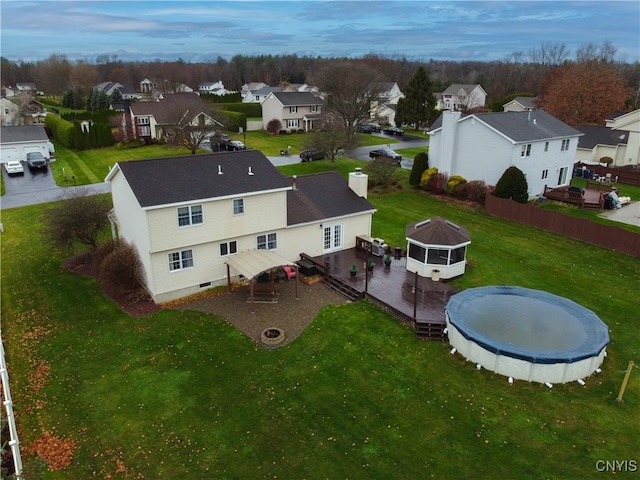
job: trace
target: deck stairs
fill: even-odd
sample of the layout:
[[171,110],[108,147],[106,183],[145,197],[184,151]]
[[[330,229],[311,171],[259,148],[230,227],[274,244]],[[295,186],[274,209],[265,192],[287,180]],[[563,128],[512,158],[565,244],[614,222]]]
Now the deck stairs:
[[340,293],[350,300],[355,302],[363,298],[364,294],[350,285],[346,283],[337,277],[327,274],[323,277],[323,281],[326,286]]

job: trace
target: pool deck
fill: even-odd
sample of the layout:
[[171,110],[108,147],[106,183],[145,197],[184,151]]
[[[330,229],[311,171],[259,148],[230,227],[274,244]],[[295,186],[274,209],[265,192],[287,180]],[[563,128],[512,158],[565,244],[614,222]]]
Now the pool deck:
[[[406,269],[406,256],[392,257],[392,264],[387,268],[383,262],[383,257],[370,255],[369,259],[375,263],[374,270],[368,273],[366,269],[367,253],[359,249],[354,248],[315,257],[303,256],[307,260],[312,261],[323,276],[326,284],[353,299],[363,298],[377,305],[402,323],[415,329],[418,338],[438,340],[444,340],[445,316],[444,309],[451,296],[459,292],[444,281],[434,281],[429,278],[420,277]],[[350,266],[355,263],[358,268],[356,276],[352,277],[350,273]]]

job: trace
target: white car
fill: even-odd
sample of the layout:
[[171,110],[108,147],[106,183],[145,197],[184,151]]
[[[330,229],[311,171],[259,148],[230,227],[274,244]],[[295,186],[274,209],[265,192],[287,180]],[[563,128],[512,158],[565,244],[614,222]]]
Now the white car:
[[5,163],[5,169],[7,173],[7,175],[11,176],[14,175],[23,175],[24,173],[24,169],[22,163],[18,161],[9,161]]

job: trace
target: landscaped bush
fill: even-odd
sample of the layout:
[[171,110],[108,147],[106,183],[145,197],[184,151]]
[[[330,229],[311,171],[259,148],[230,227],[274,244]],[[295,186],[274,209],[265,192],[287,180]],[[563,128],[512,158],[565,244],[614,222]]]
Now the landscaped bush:
[[479,204],[484,205],[488,189],[485,183],[482,181],[475,180],[463,184],[459,184],[454,191],[455,195],[465,199]]
[[455,194],[456,187],[463,184],[467,183],[466,179],[459,175],[455,175],[451,177],[450,178],[447,183],[445,189],[446,193],[453,196],[457,196]]
[[435,167],[430,167],[425,170],[422,174],[420,178],[420,182],[419,184],[421,188],[426,189],[428,185],[430,178],[434,175],[438,173],[438,169]]
[[427,190],[432,192],[436,194],[441,194],[445,193],[445,188],[448,180],[448,176],[443,173],[437,173],[431,176],[430,176],[429,180],[427,184]]
[[414,163],[411,172],[409,182],[414,187],[420,187],[420,182],[423,172],[429,168],[428,161],[428,154],[425,152],[421,152],[416,155],[414,159]]
[[271,120],[267,123],[266,131],[272,134],[277,134],[281,129],[282,131],[282,123],[279,119],[275,118]]
[[519,203],[527,203],[528,199],[528,184],[523,172],[515,166],[510,166],[503,174],[497,183],[493,194],[497,197],[506,199],[510,198]]
[[232,111],[225,110],[223,113],[225,117],[225,130],[232,132],[238,132],[241,127],[246,130],[246,114]]
[[115,242],[115,249],[104,258],[100,265],[98,277],[106,291],[125,293],[135,292],[140,286],[140,281],[142,269],[142,265],[136,250],[133,245],[123,241]]

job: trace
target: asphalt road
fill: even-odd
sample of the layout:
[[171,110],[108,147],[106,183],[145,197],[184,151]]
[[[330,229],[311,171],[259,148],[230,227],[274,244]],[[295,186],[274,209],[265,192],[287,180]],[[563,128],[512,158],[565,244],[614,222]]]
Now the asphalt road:
[[[71,194],[76,190],[81,190],[90,194],[107,193],[111,191],[110,184],[105,182],[74,187],[71,178],[69,186],[63,187],[57,186],[49,169],[42,171],[31,172],[23,161],[25,168],[24,175],[8,177],[3,167],[1,172],[4,177],[6,194],[0,198],[0,209],[7,209],[60,200],[65,195]],[[397,137],[390,137],[383,134],[372,134],[384,138],[393,138],[400,142],[392,145],[393,150],[419,147],[428,145],[428,139],[415,136]],[[375,146],[361,147],[346,151],[343,156],[369,161],[369,151],[382,147],[379,145]],[[267,156],[274,166],[279,166],[299,163],[301,158],[297,155],[289,156]],[[401,162],[401,168],[411,169],[413,165],[413,158],[403,158]]]

